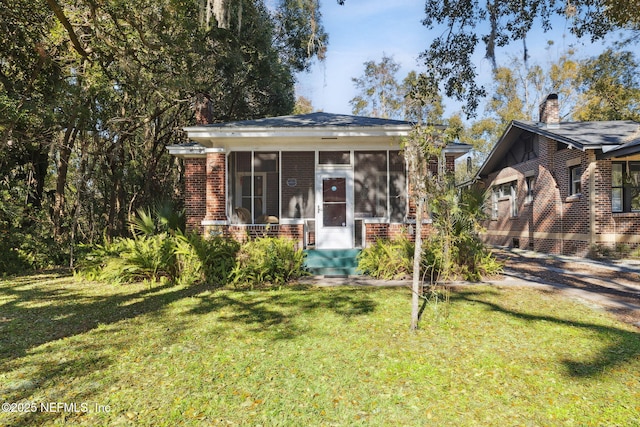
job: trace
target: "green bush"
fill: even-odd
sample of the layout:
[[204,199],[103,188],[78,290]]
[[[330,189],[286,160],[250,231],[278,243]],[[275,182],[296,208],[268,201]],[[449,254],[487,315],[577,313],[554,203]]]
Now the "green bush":
[[235,240],[218,236],[207,239],[198,234],[183,235],[178,233],[177,237],[176,252],[178,259],[179,283],[187,285],[202,281],[214,285],[223,285],[228,282],[236,264],[236,255],[241,245]]
[[267,284],[280,285],[303,275],[304,251],[295,249],[294,241],[284,238],[263,237],[243,243],[237,255],[236,264],[231,275],[231,282],[238,287],[250,286],[248,287],[261,286]]
[[219,237],[208,239],[196,234],[183,235],[180,231],[174,234],[164,233],[116,239],[112,242],[94,246],[80,264],[79,274],[91,280],[119,283],[129,283],[147,280],[152,282],[165,281],[182,285],[190,285],[204,282],[216,285],[226,285],[235,264],[235,257],[240,245],[234,240]]
[[68,264],[68,259],[65,248],[59,243],[55,242],[47,226],[47,219],[44,212],[35,210],[28,206],[12,203],[12,192],[0,189],[0,275],[10,275],[24,273],[28,271],[53,267]]
[[477,236],[470,233],[461,233],[448,242],[449,256],[446,256],[445,243],[439,236],[432,236],[426,240],[423,246],[421,269],[428,280],[432,283],[444,280],[460,279],[470,281],[479,281],[486,277],[494,276],[502,272],[502,265],[485,246]]
[[408,238],[403,236],[392,240],[386,239],[378,239],[375,244],[362,250],[358,256],[358,269],[363,273],[375,278],[388,280],[395,279],[405,276],[410,275],[413,270],[413,261],[414,245]]
[[146,280],[154,282],[164,280],[174,282],[178,277],[178,269],[175,238],[165,233],[152,236],[137,236],[133,238],[119,238],[105,244],[95,246],[80,263],[80,274],[91,280],[106,281],[117,283],[129,283]]

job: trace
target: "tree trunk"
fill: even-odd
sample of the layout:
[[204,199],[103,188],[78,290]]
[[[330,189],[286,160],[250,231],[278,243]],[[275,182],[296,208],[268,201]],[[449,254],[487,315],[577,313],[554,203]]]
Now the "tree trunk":
[[72,150],[78,131],[74,126],[69,125],[65,134],[61,146],[57,163],[57,171],[55,195],[53,211],[54,237],[57,241],[62,236],[63,232],[62,222],[65,215],[65,205],[66,203],[65,194],[68,172],[69,162]]
[[424,198],[419,196],[417,203],[415,235],[415,245],[413,265],[412,298],[411,324],[410,329],[413,330],[417,330],[418,326],[420,309],[420,297],[422,294],[421,278],[420,273],[420,268],[422,253],[422,225],[424,205]]

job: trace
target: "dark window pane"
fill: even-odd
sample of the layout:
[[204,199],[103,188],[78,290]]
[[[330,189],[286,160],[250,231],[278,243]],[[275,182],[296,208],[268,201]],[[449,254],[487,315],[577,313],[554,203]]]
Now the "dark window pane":
[[320,151],[319,154],[319,164],[326,165],[338,165],[340,164],[347,165],[351,163],[350,158],[350,151],[344,151],[336,152]]
[[324,202],[346,202],[346,182],[345,178],[324,178],[323,181],[323,196]]
[[326,227],[346,227],[346,203],[324,203],[323,212],[323,225]]

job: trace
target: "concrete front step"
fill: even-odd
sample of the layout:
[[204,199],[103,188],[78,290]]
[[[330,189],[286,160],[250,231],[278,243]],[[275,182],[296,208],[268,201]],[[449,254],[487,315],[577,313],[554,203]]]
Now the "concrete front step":
[[309,250],[305,251],[306,255],[305,260],[305,267],[312,275],[325,276],[341,276],[358,275],[362,274],[357,269],[357,257],[361,249],[328,249],[326,250]]

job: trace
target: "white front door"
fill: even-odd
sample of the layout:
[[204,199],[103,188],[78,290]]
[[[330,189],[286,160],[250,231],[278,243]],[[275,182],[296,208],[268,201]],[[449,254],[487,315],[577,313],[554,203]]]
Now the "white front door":
[[319,171],[316,175],[316,199],[317,203],[316,214],[316,248],[321,249],[346,249],[353,248],[354,240],[353,187],[353,170],[332,170],[330,171]]

